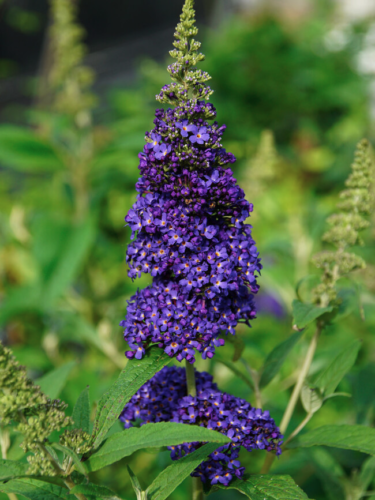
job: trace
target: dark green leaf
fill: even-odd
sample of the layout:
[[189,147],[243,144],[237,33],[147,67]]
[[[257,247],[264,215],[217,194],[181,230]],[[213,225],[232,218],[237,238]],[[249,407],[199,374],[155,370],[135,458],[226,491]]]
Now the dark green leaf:
[[131,360],[120,374],[119,378],[109,391],[103,395],[99,402],[94,424],[94,428],[91,441],[94,448],[97,448],[104,439],[109,429],[118,418],[125,405],[130,399],[139,389],[143,385],[167,364],[171,361],[170,357],[158,348],[155,347],[148,350],[144,358],[140,360]]
[[217,448],[217,445],[210,443],[205,445],[193,452],[176,461],[162,472],[147,489],[147,500],[166,500],[170,495],[184,479],[190,475],[207,457],[210,454]]
[[134,453],[135,451],[146,448],[159,448],[165,446],[172,446],[188,442],[215,442],[221,445],[230,442],[229,438],[223,434],[203,427],[170,422],[160,422],[147,424],[139,428],[130,428],[121,432],[110,436],[98,450],[92,455],[86,463],[90,471],[95,471]]
[[87,386],[81,393],[77,400],[73,410],[72,418],[74,422],[73,428],[77,429],[81,429],[88,434],[90,431],[90,413],[89,390],[89,386]]
[[51,146],[51,145],[39,138],[35,133],[28,129],[9,125],[2,125],[0,128],[0,162],[6,166],[20,171],[31,172],[38,172],[53,171],[64,168],[64,164]]
[[0,490],[4,493],[12,493],[17,495],[21,495],[32,500],[56,500],[65,499],[68,493],[68,489],[38,479],[30,478],[20,478],[11,480],[4,484],[0,484]]
[[75,465],[75,469],[82,474],[86,476],[87,476],[87,470],[85,466],[81,461],[80,457],[72,450],[58,443],[53,443],[52,446],[56,449],[64,453],[65,455],[70,457],[73,461]]
[[234,335],[229,334],[224,336],[223,335],[224,340],[234,346],[234,351],[233,353],[232,362],[236,362],[240,359],[245,348],[245,344],[243,340],[238,334]]
[[139,481],[137,477],[132,470],[128,464],[127,467],[128,472],[131,482],[133,488],[136,493],[137,497],[141,494],[139,493],[142,492],[142,488]]
[[294,322],[298,328],[303,328],[324,314],[332,311],[334,307],[330,306],[324,308],[320,307],[313,304],[307,304],[302,302],[298,300],[294,300],[292,306]]
[[290,476],[274,475],[260,475],[258,476],[250,476],[244,480],[236,479],[231,482],[228,487],[217,485],[220,489],[236,489],[252,500],[304,500],[308,499],[307,495],[295,483]]
[[122,500],[118,495],[108,488],[103,486],[99,486],[94,484],[83,484],[75,486],[71,491],[71,494],[77,494],[79,493],[87,496],[91,496],[98,497],[103,500]]
[[297,332],[281,343],[274,348],[267,357],[264,364],[260,381],[260,389],[268,385],[276,375],[279,371],[289,353],[302,336],[302,332]]
[[346,347],[339,353],[322,373],[318,375],[313,384],[326,396],[327,396],[333,393],[341,380],[354,364],[361,346],[361,341],[355,340]]
[[237,376],[240,378],[254,391],[254,383],[252,379],[251,380],[250,375],[243,373],[238,367],[238,366],[231,362],[223,358],[222,358],[220,354],[216,354],[215,357],[216,360],[223,364],[229,369]]
[[375,482],[375,457],[370,457],[363,463],[359,476],[359,481],[363,492],[367,490],[370,485]]
[[358,451],[370,454],[375,456],[375,429],[369,427],[358,425],[326,425],[307,432],[295,440],[292,440],[288,447],[290,448],[320,446],[327,446]]
[[314,448],[309,451],[309,464],[314,466],[316,475],[317,475],[327,496],[327,500],[334,500],[343,499],[346,497],[343,484],[339,478],[346,476],[341,467],[330,454],[329,452],[322,448]]
[[52,371],[43,376],[35,381],[35,384],[38,385],[45,394],[52,399],[56,399],[65,385],[68,378],[72,370],[76,364],[73,360]]
[[26,475],[30,464],[11,460],[0,459],[0,480],[10,479],[14,477]]

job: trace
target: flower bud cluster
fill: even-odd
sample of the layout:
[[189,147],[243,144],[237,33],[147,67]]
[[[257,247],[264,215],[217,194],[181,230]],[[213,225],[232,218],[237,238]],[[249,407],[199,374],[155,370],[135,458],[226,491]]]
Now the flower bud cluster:
[[127,356],[141,358],[147,346],[155,342],[171,356],[194,362],[194,349],[204,356],[212,357],[215,347],[223,343],[218,338],[220,331],[233,334],[239,320],[248,324],[256,313],[252,295],[258,291],[256,278],[262,267],[249,225],[245,222],[253,208],[238,185],[231,169],[225,166],[235,161],[235,157],[221,146],[221,138],[226,126],[210,125],[205,119],[205,115],[215,116],[215,109],[211,104],[189,101],[188,105],[166,110],[157,110],[154,129],[146,135],[147,142],[140,156],[140,169],[142,176],[137,183],[138,197],[125,219],[137,238],[128,246],[127,259],[130,268],[129,276],[133,278],[149,272],[154,278],[153,285],[138,292],[129,302],[127,317],[121,324],[125,329],[124,334],[132,350],[127,352]]
[[9,350],[0,343],[0,419],[3,425],[7,425],[12,421],[18,423],[17,431],[24,435],[24,439],[21,445],[25,452],[32,451],[35,457],[27,457],[31,467],[31,473],[44,472],[48,471],[49,475],[54,475],[54,470],[49,462],[45,452],[40,445],[44,445],[52,432],[57,431],[72,424],[71,418],[65,415],[66,404],[59,400],[51,400],[27,377],[25,368],[18,364]]
[[[243,477],[244,469],[238,459],[239,451],[241,446],[250,451],[257,449],[275,451],[278,456],[281,452],[282,436],[268,412],[253,408],[249,403],[244,400],[218,390],[210,374],[196,371],[197,397],[187,396],[185,370],[175,367],[165,367],[150,380],[134,395],[121,414],[120,419],[124,424],[125,428],[131,427],[135,421],[141,420],[142,424],[154,422],[171,421],[187,424],[203,426],[220,432],[226,435],[232,440],[230,444],[220,447],[191,474],[203,480],[212,484],[220,483],[227,486],[234,477]],[[200,447],[202,443],[196,442],[170,447],[172,460],[176,460]]]
[[335,285],[338,279],[343,275],[358,269],[365,267],[365,261],[359,256],[346,250],[350,246],[363,243],[358,233],[368,227],[369,223],[363,216],[370,215],[372,200],[370,188],[372,184],[374,172],[370,149],[370,145],[367,140],[362,140],[357,147],[351,173],[345,184],[347,188],[340,193],[340,201],[337,205],[340,211],[326,219],[331,228],[323,236],[323,240],[336,246],[336,250],[323,251],[313,257],[313,261],[317,267],[323,270],[322,281],[313,291],[314,301],[324,307],[335,300],[337,296]]

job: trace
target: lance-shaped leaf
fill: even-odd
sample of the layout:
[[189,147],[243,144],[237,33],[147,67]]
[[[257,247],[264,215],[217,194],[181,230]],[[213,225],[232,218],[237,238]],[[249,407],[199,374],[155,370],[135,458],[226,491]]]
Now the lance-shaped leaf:
[[199,426],[170,422],[149,423],[139,428],[130,428],[109,437],[103,444],[89,459],[86,464],[90,471],[95,471],[130,455],[136,451],[142,449],[158,448],[166,446],[173,446],[185,443],[194,442],[213,442],[218,443],[216,448],[232,441],[226,436],[218,432]]
[[267,386],[277,374],[282,366],[289,353],[302,336],[302,332],[297,332],[274,348],[267,357],[264,364],[260,381],[260,388]]
[[17,461],[12,460],[0,459],[0,480],[5,480],[13,478],[18,476],[22,476],[26,475],[29,467],[29,463],[24,463]]
[[7,494],[11,493],[25,497],[31,500],[58,500],[65,499],[69,491],[67,488],[37,479],[33,478],[20,478],[11,480],[5,483],[0,484],[0,491]]
[[313,304],[307,304],[302,302],[298,300],[294,300],[292,304],[293,315],[294,321],[298,328],[303,328],[324,314],[333,311],[333,306],[324,307],[326,308],[319,307]]
[[326,425],[307,432],[297,439],[293,440],[288,444],[288,448],[292,448],[318,446],[327,446],[358,451],[370,454],[375,456],[375,429],[369,427],[358,425]]
[[370,457],[363,463],[359,476],[359,481],[363,492],[365,492],[368,488],[372,482],[375,482],[375,457]]
[[162,472],[147,489],[147,500],[166,500],[170,495],[184,479],[190,475],[200,464],[203,461],[217,448],[217,444],[208,443],[204,445],[204,446],[176,461]]
[[137,500],[142,500],[147,497],[146,496],[146,492],[142,490],[141,484],[140,483],[137,477],[132,470],[128,464],[127,468],[131,483],[134,491],[135,491],[137,498]]
[[41,377],[39,379],[35,380],[35,384],[38,385],[45,394],[52,399],[56,399],[64,387],[70,374],[76,363],[72,361],[63,365]]
[[301,392],[301,401],[304,408],[307,413],[315,413],[320,409],[323,404],[323,398],[319,390],[315,388],[312,388],[305,383]]
[[327,396],[333,393],[342,379],[354,364],[361,346],[360,340],[356,340],[351,343],[340,352],[327,367],[325,370],[318,375],[313,384],[326,396]]
[[234,479],[228,486],[216,485],[219,489],[236,489],[252,500],[307,500],[308,498],[301,488],[296,484],[290,476],[274,475],[261,475],[257,476],[250,476],[245,479]]
[[90,433],[90,413],[89,390],[89,386],[87,386],[81,393],[77,400],[73,410],[72,416],[73,422],[74,420],[73,428],[77,429],[81,429],[85,432]]
[[[91,483],[87,484],[83,484],[75,486],[71,491],[71,495],[81,494],[89,497],[98,498],[102,500],[122,500],[118,495],[108,488],[103,486],[96,485]],[[73,496],[72,499],[73,500]]]
[[138,390],[151,378],[167,364],[171,361],[170,357],[158,348],[154,347],[147,351],[145,357],[140,360],[133,360],[129,362],[118,378],[115,384],[102,397],[99,402],[94,424],[94,428],[91,441],[93,448],[97,448],[104,439],[109,429],[118,418],[125,405]]

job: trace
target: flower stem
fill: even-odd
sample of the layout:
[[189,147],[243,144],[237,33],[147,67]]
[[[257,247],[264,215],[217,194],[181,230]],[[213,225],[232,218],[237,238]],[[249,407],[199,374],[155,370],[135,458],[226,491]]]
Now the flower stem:
[[[186,375],[187,391],[188,395],[195,397],[197,396],[195,377],[195,372],[194,365],[189,363],[186,359]],[[204,500],[203,486],[202,481],[196,477],[192,477],[192,500]]]
[[305,427],[312,417],[313,415],[313,413],[308,413],[304,419],[289,436],[285,442],[283,443],[282,448],[286,448],[284,447]]
[[[318,323],[317,328],[312,338],[303,364],[288,404],[280,424],[280,430],[283,435],[287,429],[293,414],[305,380],[311,365],[316,349],[318,341],[323,325],[322,323]],[[267,474],[271,467],[275,458],[274,454],[268,454],[266,458],[265,462],[261,471],[262,474]]]

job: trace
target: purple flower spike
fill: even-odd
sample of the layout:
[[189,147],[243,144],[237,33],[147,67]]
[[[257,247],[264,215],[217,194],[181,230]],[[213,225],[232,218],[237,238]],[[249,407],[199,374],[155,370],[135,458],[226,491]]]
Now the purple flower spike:
[[[254,408],[246,401],[223,392],[219,391],[211,376],[207,373],[196,371],[197,397],[187,396],[186,383],[186,374],[184,369],[175,367],[165,367],[144,385],[132,398],[122,411],[120,418],[126,428],[131,427],[136,420],[140,419],[142,423],[170,421],[180,423],[204,426],[213,429],[230,437],[232,442],[215,450],[191,475],[201,478],[204,483],[228,485],[236,477],[241,478],[245,470],[238,459],[241,446],[249,452],[256,449],[276,452],[276,456],[281,453],[282,435],[267,411]],[[172,460],[177,460],[201,447],[204,443],[195,442],[169,447]]]

